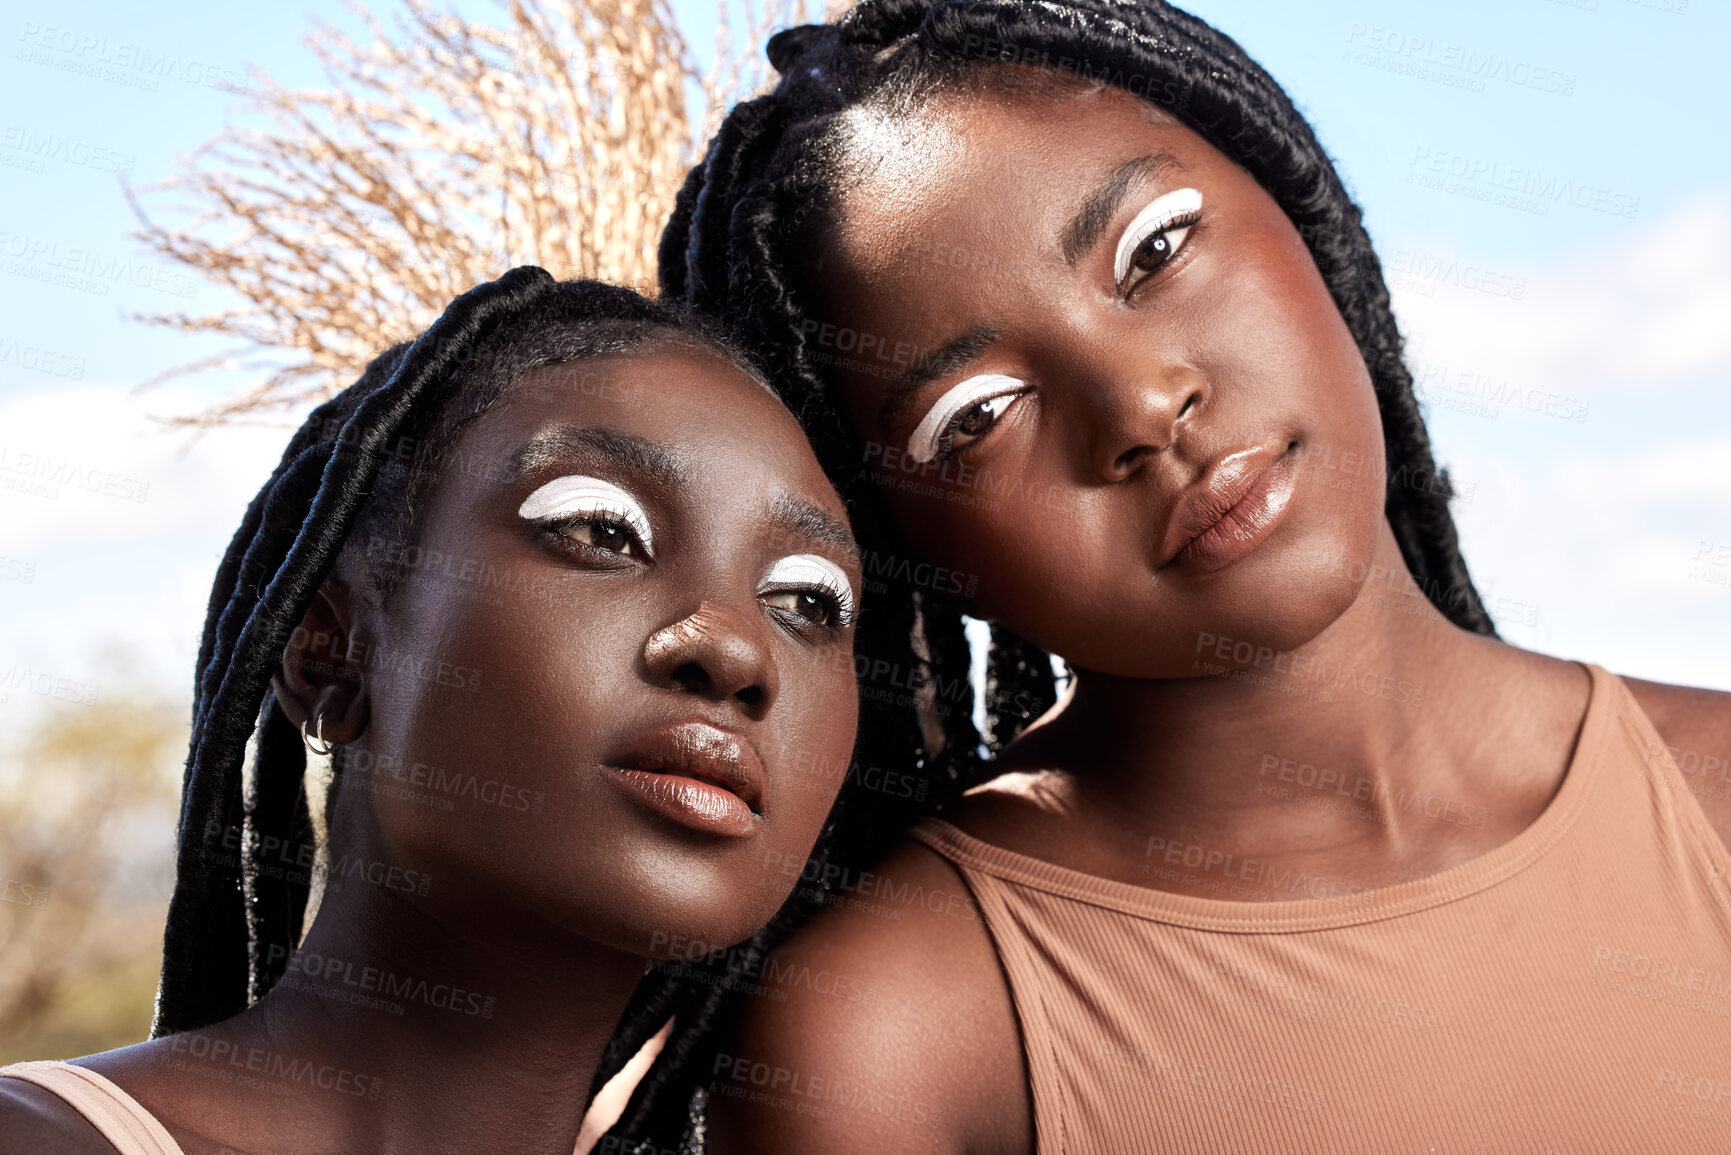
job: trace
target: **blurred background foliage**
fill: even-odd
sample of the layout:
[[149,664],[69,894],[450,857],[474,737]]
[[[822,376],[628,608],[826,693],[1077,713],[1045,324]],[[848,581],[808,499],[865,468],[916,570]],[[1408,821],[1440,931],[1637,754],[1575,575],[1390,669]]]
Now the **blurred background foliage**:
[[91,703],[55,703],[36,712],[30,723],[0,740],[0,938],[0,1063],[89,1053],[140,1040],[148,1030],[172,870],[180,765],[189,735],[185,709],[143,687],[122,683]]

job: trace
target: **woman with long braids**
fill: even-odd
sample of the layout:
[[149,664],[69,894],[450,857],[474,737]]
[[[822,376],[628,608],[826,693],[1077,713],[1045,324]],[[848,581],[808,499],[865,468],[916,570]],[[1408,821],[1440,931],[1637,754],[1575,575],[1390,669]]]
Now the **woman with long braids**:
[[[650,961],[745,939],[769,918],[793,885],[761,864],[807,856],[847,766],[856,720],[850,644],[861,576],[844,509],[794,420],[742,355],[677,310],[597,282],[563,282],[527,266],[463,295],[417,340],[381,356],[354,386],[313,412],[247,514],[220,568],[202,643],[161,988],[152,1041],[74,1061],[0,1067],[0,1151],[145,1153],[571,1152],[607,1044]],[[335,782],[322,806],[328,835],[315,850],[302,747],[331,753]],[[312,924],[301,933],[314,867],[323,884]]]
[[[858,645],[864,703],[905,688],[893,733],[864,714],[860,766],[914,775],[921,801],[881,800],[852,780],[788,910],[758,945],[822,910],[770,957],[770,969],[848,974],[872,999],[798,989],[786,1001],[717,997],[682,1021],[621,1125],[618,1138],[671,1147],[686,1103],[698,1105],[713,1152],[1722,1151],[1731,1062],[1731,808],[1689,791],[1675,752],[1725,753],[1731,696],[1634,681],[1501,644],[1467,576],[1374,251],[1339,177],[1281,88],[1225,36],[1157,0],[866,0],[834,25],[794,28],[770,41],[779,84],[731,113],[685,186],[660,254],[664,291],[724,320],[771,368],[853,510],[870,580],[893,586]],[[973,730],[959,611],[992,622],[986,734]],[[1073,672],[1060,705],[1015,736],[1047,692],[1047,653]]]

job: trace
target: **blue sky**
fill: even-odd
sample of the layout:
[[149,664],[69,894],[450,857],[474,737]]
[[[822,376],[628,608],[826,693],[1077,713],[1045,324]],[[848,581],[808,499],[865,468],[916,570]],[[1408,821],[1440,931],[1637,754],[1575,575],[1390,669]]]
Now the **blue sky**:
[[[1510,640],[1642,676],[1731,688],[1731,158],[1722,118],[1731,101],[1722,48],[1731,41],[1731,7],[1720,0],[1529,0],[1440,4],[1209,0],[1191,9],[1237,39],[1280,80],[1313,123],[1360,203],[1387,268],[1427,402],[1438,454],[1463,486],[1458,513],[1467,554]],[[150,414],[192,411],[249,381],[215,374],[138,396],[131,387],[212,347],[127,318],[134,313],[219,306],[216,291],[144,256],[118,181],[153,182],[245,109],[238,87],[253,67],[293,85],[319,79],[301,37],[317,18],[352,28],[355,19],[337,3],[239,6],[207,0],[148,6],[86,0],[23,0],[0,23],[0,418],[0,482],[27,482],[23,454],[52,453],[105,480],[96,492],[0,487],[0,720],[45,704],[45,696],[4,683],[47,673],[69,694],[112,691],[134,673],[183,695],[215,558],[287,436],[286,428],[229,429],[194,441],[153,431]],[[676,5],[695,45],[708,45],[713,7],[685,0]],[[129,280],[75,274],[131,260]]]

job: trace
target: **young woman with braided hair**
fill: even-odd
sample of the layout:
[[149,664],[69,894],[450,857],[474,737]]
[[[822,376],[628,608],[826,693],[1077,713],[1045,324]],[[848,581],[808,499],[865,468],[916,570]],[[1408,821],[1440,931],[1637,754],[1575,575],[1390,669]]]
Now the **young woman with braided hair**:
[[[417,340],[381,356],[352,388],[315,410],[250,508],[219,570],[201,650],[162,980],[152,1041],[68,1062],[0,1067],[0,1152],[569,1152],[608,1042],[651,961],[746,939],[770,917],[793,885],[763,862],[807,856],[847,766],[856,722],[851,640],[861,574],[844,509],[791,416],[740,353],[680,312],[626,290],[521,268],[463,295]],[[314,852],[302,745],[333,755],[317,915],[302,936]]]
[[[708,1146],[715,1152],[941,1152],[1710,1150],[1723,1143],[1692,1097],[1730,1079],[1731,812],[1723,798],[1694,798],[1667,748],[1723,754],[1731,696],[1631,681],[1499,643],[1463,564],[1375,253],[1336,172],[1279,86],[1218,31],[1157,0],[866,0],[833,25],[794,28],[769,43],[779,85],[730,114],[684,188],[661,250],[663,291],[723,319],[770,367],[854,512],[868,571],[902,575],[909,634],[859,638],[866,700],[877,669],[923,671],[925,762],[942,819],[837,830],[796,902],[831,907],[776,950],[773,967],[850,972],[876,997],[753,1000],[719,1041],[695,1020],[675,1029],[689,1046],[653,1071],[621,1135],[650,1138],[653,1100],[706,1082]],[[965,667],[958,611],[993,622],[992,669],[1022,673],[992,682],[990,760],[947,690]],[[1016,692],[1037,700],[1046,651],[1075,672],[1061,704],[1014,740]],[[884,919],[884,894],[966,892],[969,904],[906,904]]]

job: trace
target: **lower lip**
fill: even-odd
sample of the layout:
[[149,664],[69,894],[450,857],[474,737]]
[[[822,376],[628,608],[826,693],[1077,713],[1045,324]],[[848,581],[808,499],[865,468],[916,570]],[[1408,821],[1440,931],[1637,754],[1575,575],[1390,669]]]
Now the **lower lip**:
[[632,769],[614,769],[615,777],[632,797],[647,808],[683,826],[707,833],[736,838],[750,837],[757,832],[757,819],[745,802],[735,794],[712,784],[684,776]]
[[1292,457],[1284,455],[1260,475],[1241,499],[1216,523],[1182,549],[1178,558],[1184,567],[1196,572],[1211,573],[1230,566],[1256,549],[1282,521],[1290,505],[1296,480]]

